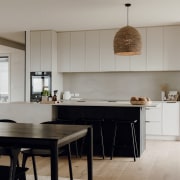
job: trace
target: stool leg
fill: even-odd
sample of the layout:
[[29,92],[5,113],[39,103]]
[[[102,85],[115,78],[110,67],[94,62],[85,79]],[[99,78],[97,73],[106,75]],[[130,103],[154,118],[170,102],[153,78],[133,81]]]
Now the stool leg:
[[101,142],[102,154],[103,160],[105,158],[104,147],[104,139],[103,134],[102,123],[100,123],[100,130]]
[[81,140],[80,153],[79,152],[80,159],[82,157],[83,151],[83,147],[85,143],[86,137],[83,137]]
[[134,139],[136,152],[136,158],[138,155],[138,150],[136,137],[135,128],[135,124],[133,122],[133,127]]
[[115,123],[114,127],[114,131],[112,144],[111,155],[110,159],[112,160],[114,152],[116,140],[117,128],[117,124]]
[[76,153],[76,157],[77,159],[79,155],[78,148],[78,144],[76,139],[75,144]]
[[132,137],[133,146],[134,156],[134,161],[136,161],[136,152],[135,143],[134,132],[133,128],[134,124],[133,123],[129,124],[131,125],[131,129]]
[[68,158],[69,170],[70,176],[70,180],[73,180],[72,165],[71,160],[71,155],[70,144],[68,144],[67,148]]

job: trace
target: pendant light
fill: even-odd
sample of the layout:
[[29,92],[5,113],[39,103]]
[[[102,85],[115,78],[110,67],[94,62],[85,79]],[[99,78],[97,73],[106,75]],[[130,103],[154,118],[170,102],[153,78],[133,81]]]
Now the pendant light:
[[124,6],[127,7],[127,26],[121,28],[116,34],[114,38],[114,53],[117,55],[121,55],[128,56],[137,55],[141,54],[141,37],[139,33],[134,27],[130,26],[129,25],[128,8],[132,5],[128,3]]

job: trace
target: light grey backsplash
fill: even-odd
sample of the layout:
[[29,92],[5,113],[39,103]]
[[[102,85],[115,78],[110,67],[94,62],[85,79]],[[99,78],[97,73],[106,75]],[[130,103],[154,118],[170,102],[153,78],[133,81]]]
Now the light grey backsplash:
[[149,97],[153,100],[161,100],[161,90],[163,86],[167,86],[169,88],[166,90],[175,90],[180,91],[180,72],[111,72],[106,73],[63,73],[63,87],[64,91],[68,90],[72,93],[79,93],[81,98],[92,99],[105,99],[111,100],[115,99],[122,100],[129,100],[131,96],[145,96]]

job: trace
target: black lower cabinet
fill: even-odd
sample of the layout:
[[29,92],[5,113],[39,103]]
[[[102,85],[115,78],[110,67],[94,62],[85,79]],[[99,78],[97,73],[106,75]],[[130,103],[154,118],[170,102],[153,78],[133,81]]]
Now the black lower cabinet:
[[[63,119],[65,124],[91,124],[93,127],[93,154],[99,156],[103,156],[102,143],[102,139],[101,135],[103,135],[103,140],[104,152],[105,156],[110,156],[112,147],[113,137],[115,124],[114,123],[115,121],[137,120],[135,127],[136,137],[138,149],[138,156],[139,158],[145,149],[145,109],[141,107],[125,107],[93,106],[64,106],[56,106],[56,110],[58,115],[57,119]],[[116,145],[114,151],[114,156],[127,157],[133,157],[132,141],[131,130],[129,125],[125,124],[121,124],[117,127],[118,129],[116,139]],[[86,154],[86,139],[82,139],[78,141],[78,150],[80,155]],[[102,133],[100,132],[99,123],[101,123],[102,129]]]

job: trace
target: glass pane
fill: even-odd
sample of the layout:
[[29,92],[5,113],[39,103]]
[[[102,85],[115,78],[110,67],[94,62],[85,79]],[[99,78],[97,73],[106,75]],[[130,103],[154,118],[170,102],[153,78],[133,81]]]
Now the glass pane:
[[9,80],[8,73],[9,75],[8,70],[8,57],[0,57],[0,102],[7,102],[8,100],[8,84],[9,86],[8,78]]

